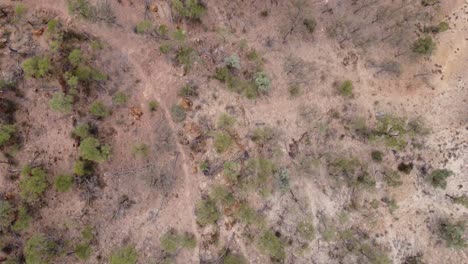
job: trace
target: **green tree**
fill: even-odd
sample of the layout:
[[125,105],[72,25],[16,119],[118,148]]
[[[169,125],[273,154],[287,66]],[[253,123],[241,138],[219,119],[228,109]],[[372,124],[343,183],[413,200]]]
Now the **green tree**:
[[64,175],[59,175],[56,179],[54,184],[57,191],[62,192],[68,192],[71,188],[73,186],[74,180],[73,176],[66,174],[62,174]]
[[79,160],[75,162],[73,169],[74,174],[81,177],[82,176],[88,176],[92,174],[93,170],[92,164],[88,161]]
[[81,124],[75,127],[72,133],[73,133],[73,135],[82,139],[89,137],[91,135],[90,132],[90,127],[86,122],[85,124]]
[[57,254],[58,245],[53,241],[47,238],[41,234],[35,234],[29,239],[27,241],[23,249],[26,264],[47,264],[51,263],[51,261]]
[[50,59],[46,57],[35,56],[25,60],[22,65],[22,67],[27,78],[28,77],[41,78],[45,77],[51,68]]
[[23,168],[22,174],[22,178],[19,183],[20,189],[20,196],[28,202],[34,202],[38,200],[48,187],[48,183],[46,179],[46,173],[43,169],[39,168],[32,168],[28,167]]
[[96,101],[92,103],[89,109],[90,113],[94,116],[98,118],[103,118],[107,117],[110,113],[110,112],[107,108],[103,103],[99,101]]
[[89,137],[81,141],[79,149],[80,155],[82,158],[88,160],[100,163],[105,161],[109,159],[111,154],[111,150],[109,146],[100,144],[99,140],[93,137]]
[[55,92],[51,100],[49,102],[49,106],[50,106],[52,110],[63,113],[68,113],[72,111],[73,107],[73,96],[69,95],[66,95],[62,92]]

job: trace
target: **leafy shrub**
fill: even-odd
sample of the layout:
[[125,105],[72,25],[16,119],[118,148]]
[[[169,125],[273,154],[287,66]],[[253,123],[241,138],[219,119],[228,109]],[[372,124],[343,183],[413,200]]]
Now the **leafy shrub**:
[[268,181],[275,173],[276,172],[276,168],[275,164],[271,161],[267,159],[264,159],[261,158],[257,159],[250,159],[247,163],[245,170],[246,175],[250,176],[252,178],[254,186],[258,187],[262,185]]
[[52,19],[48,21],[47,26],[47,32],[50,34],[55,34],[57,31],[57,27],[58,29],[59,24],[58,20],[54,19]]
[[72,15],[78,15],[85,19],[93,20],[96,16],[96,11],[95,7],[91,5],[88,1],[89,0],[69,0],[67,1],[68,7],[68,12]]
[[272,258],[279,261],[283,260],[285,257],[284,243],[277,237],[275,235],[273,231],[269,230],[266,230],[261,236],[259,240],[259,244],[260,250]]
[[16,82],[14,81],[2,79],[0,79],[0,92],[6,90],[11,90],[15,88],[16,86]]
[[74,72],[74,76],[75,76],[81,81],[88,81],[92,80],[99,81],[103,81],[107,80],[107,75],[106,75],[91,67],[83,65],[79,65],[75,70]]
[[4,145],[13,138],[14,134],[16,131],[16,129],[14,125],[0,125],[0,147]]
[[296,228],[296,230],[300,237],[306,240],[310,241],[314,239],[315,235],[315,229],[312,223],[308,221],[301,221]]
[[254,79],[256,87],[260,93],[268,93],[270,89],[271,83],[271,82],[268,76],[265,72],[257,72],[255,75]]
[[184,97],[197,97],[198,95],[197,87],[196,86],[191,84],[186,84],[188,85],[184,85],[179,91],[178,95]]
[[26,12],[27,11],[25,6],[22,4],[17,4],[15,7],[14,12],[14,16],[15,14],[16,19],[20,18],[24,16]]
[[213,187],[210,193],[210,197],[212,197],[214,201],[215,201],[223,206],[224,208],[232,206],[235,202],[235,198],[231,192],[224,187],[220,185],[218,185]]
[[383,160],[383,154],[382,152],[377,150],[373,150],[371,153],[372,160],[376,162],[382,162]]
[[161,53],[166,54],[170,52],[172,48],[173,47],[169,44],[164,44],[160,46],[159,49]]
[[352,97],[353,95],[353,86],[352,81],[348,80],[347,80],[343,82],[338,88],[339,93],[343,96],[348,97]]
[[311,18],[307,18],[303,20],[303,23],[304,25],[310,33],[313,33],[314,32],[317,25],[317,23],[315,19]]
[[387,170],[383,172],[384,176],[384,180],[389,186],[394,187],[398,187],[402,185],[404,183],[400,180],[401,178],[400,174],[396,171],[391,170]]
[[456,203],[462,205],[466,208],[468,208],[468,196],[466,195],[460,195],[462,196],[450,197],[453,199],[454,203]]
[[22,178],[19,183],[20,189],[20,194],[22,198],[29,202],[34,202],[39,199],[42,194],[44,193],[48,186],[48,183],[46,179],[46,172],[40,168],[31,168],[27,166],[22,170]]
[[194,235],[193,234],[185,233],[181,234],[176,231],[177,230],[172,229],[167,232],[160,238],[161,248],[166,252],[170,254],[172,254],[176,253],[179,249],[184,248],[193,249],[196,245],[196,240]]
[[247,225],[255,225],[255,226],[263,228],[265,221],[264,216],[259,213],[254,209],[246,202],[242,202],[237,212],[235,212],[235,217],[241,222]]
[[159,103],[158,102],[153,100],[154,101],[150,101],[148,104],[148,107],[151,112],[155,112],[158,108],[159,107]]
[[62,174],[64,175],[59,175],[56,179],[54,185],[55,183],[55,187],[58,192],[68,192],[71,188],[73,186],[74,180],[73,176],[66,174]]
[[248,262],[245,257],[239,254],[235,254],[231,252],[228,252],[224,258],[223,260],[223,264],[247,264]]
[[435,49],[436,48],[436,44],[433,41],[432,37],[428,36],[424,37],[421,37],[414,42],[412,48],[413,51],[420,54],[427,55],[431,54]]
[[80,258],[82,260],[88,260],[90,257],[92,253],[92,249],[90,244],[88,243],[80,243],[76,245],[75,249],[75,253],[79,259]]
[[224,176],[229,183],[234,184],[238,182],[238,177],[239,179],[241,167],[240,164],[233,162],[226,162],[225,164],[224,162],[223,172]]
[[434,186],[432,187],[438,188],[445,189],[447,185],[447,180],[446,180],[449,176],[453,175],[453,172],[449,170],[445,169],[437,169],[433,171],[432,171],[430,176],[431,184]]
[[459,248],[463,248],[467,245],[466,242],[464,238],[465,234],[465,227],[466,223],[462,221],[455,223],[451,223],[447,221],[445,221],[441,223],[440,228],[440,234],[441,236],[446,242],[449,247]]
[[232,69],[238,69],[238,71],[241,67],[240,60],[237,54],[234,54],[227,58],[226,57],[224,63],[225,61],[226,66]]
[[189,47],[182,47],[177,51],[176,58],[177,61],[180,65],[184,65],[187,70],[190,69],[193,63],[197,57],[197,53],[193,48]]
[[110,257],[110,264],[134,264],[137,262],[138,256],[137,252],[133,246],[126,246],[114,251]]
[[177,13],[180,17],[195,20],[199,20],[205,12],[206,11],[204,6],[198,1],[200,0],[172,0],[172,6],[173,8]]
[[223,113],[219,116],[218,120],[217,125],[219,129],[228,129],[232,127],[235,124],[236,120],[236,119],[228,114],[224,113]]
[[136,25],[135,29],[136,33],[141,34],[149,33],[152,30],[153,26],[151,22],[152,21],[147,20],[143,20]]
[[18,208],[18,213],[16,221],[13,226],[12,229],[13,231],[18,232],[24,230],[29,227],[30,222],[32,221],[32,217],[28,214],[27,208],[23,206],[22,206]]
[[422,0],[421,3],[424,6],[431,6],[436,4],[440,2],[440,0]]
[[53,241],[47,238],[41,234],[35,234],[29,239],[27,241],[23,249],[26,264],[40,264],[51,263],[51,261],[57,254],[58,245]]
[[81,143],[79,147],[80,156],[85,159],[88,160],[100,163],[105,161],[110,158],[111,150],[109,146],[100,144],[99,140],[93,137],[89,137],[81,141]]
[[127,95],[124,93],[120,91],[113,96],[113,102],[118,105],[125,105],[127,103],[128,99]]
[[204,226],[217,223],[215,222],[220,218],[220,214],[216,207],[216,203],[210,198],[207,198],[202,200],[198,203],[196,207],[195,214],[197,219],[197,223],[201,226]]
[[83,59],[81,50],[79,49],[75,49],[71,51],[68,57],[69,62],[75,67],[79,65]]
[[96,101],[92,103],[89,109],[90,113],[94,116],[98,118],[103,118],[107,117],[110,113],[110,112],[107,108],[103,103],[99,101]]
[[15,219],[15,212],[14,208],[8,201],[4,201],[0,200],[0,230],[6,228],[10,226],[11,224]]
[[92,164],[91,164],[87,161],[86,161],[79,160],[75,162],[73,170],[74,174],[78,176],[87,176],[92,174],[93,170]]
[[41,78],[45,77],[51,68],[50,61],[50,59],[46,57],[35,56],[25,60],[22,65],[22,67],[27,78],[28,77]]
[[175,30],[172,35],[173,35],[173,37],[176,41],[181,42],[185,41],[186,37],[186,34],[184,30],[180,28],[180,29]]
[[234,142],[232,138],[229,134],[223,133],[218,133],[215,135],[214,144],[215,149],[218,153],[222,153],[229,149],[229,148],[233,143]]
[[73,135],[82,139],[89,137],[91,135],[90,132],[90,126],[86,123],[82,124],[81,124],[75,127],[72,133]]
[[274,129],[270,127],[266,126],[264,127],[256,128],[253,132],[251,138],[255,143],[262,145],[267,143],[275,138],[276,134]]
[[72,111],[73,107],[73,96],[69,95],[66,95],[62,92],[55,92],[51,100],[49,102],[49,106],[50,106],[52,110],[63,113],[68,113]]
[[171,116],[174,122],[179,123],[185,120],[186,118],[186,114],[184,109],[180,106],[176,104],[174,104],[171,108],[170,110]]

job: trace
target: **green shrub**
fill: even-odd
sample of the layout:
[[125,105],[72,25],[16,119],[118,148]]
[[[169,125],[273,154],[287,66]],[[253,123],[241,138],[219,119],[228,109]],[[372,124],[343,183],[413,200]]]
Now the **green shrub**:
[[133,154],[137,156],[144,157],[148,156],[150,150],[149,146],[143,143],[134,146],[133,150]]
[[94,20],[96,16],[96,11],[95,7],[91,5],[88,1],[89,0],[69,0],[67,1],[68,7],[68,12],[72,15],[78,15],[85,19]]
[[382,152],[377,150],[373,150],[371,153],[372,160],[376,162],[380,162],[379,163],[383,161],[383,154]]
[[148,107],[151,112],[155,112],[158,108],[159,107],[159,103],[158,102],[153,100],[154,101],[150,101],[148,104]]
[[252,178],[254,186],[256,187],[260,187],[261,186],[265,183],[274,175],[276,171],[276,167],[274,163],[267,159],[258,158],[260,159],[250,159],[247,163],[245,170],[246,175],[250,176]]
[[420,54],[428,55],[432,53],[435,50],[436,46],[435,41],[434,43],[432,37],[428,36],[425,37],[421,37],[414,42],[412,48],[413,51]]
[[72,188],[74,181],[74,180],[73,176],[66,174],[62,174],[64,175],[59,175],[56,179],[54,184],[57,191],[60,192],[67,192]]
[[218,185],[213,187],[210,193],[210,197],[215,201],[220,204],[224,208],[232,206],[236,201],[235,198],[231,192],[224,187],[220,185]]
[[218,153],[222,153],[229,149],[230,147],[233,143],[234,142],[232,138],[229,134],[225,133],[218,133],[215,135],[214,144],[215,149]]
[[265,72],[257,72],[255,75],[254,79],[257,90],[261,93],[268,93],[270,89],[271,83],[271,82],[268,76]]
[[343,96],[348,97],[352,97],[353,95],[353,86],[352,81],[348,80],[346,80],[338,87],[339,93]]
[[4,201],[0,200],[0,230],[9,227],[11,224],[15,219],[15,210],[13,206],[7,201]]
[[389,186],[394,187],[398,187],[402,185],[404,183],[400,180],[401,178],[400,174],[396,171],[391,170],[387,170],[383,172],[384,176],[384,180]]
[[240,175],[241,165],[235,162],[226,162],[225,164],[224,162],[223,173],[223,174],[226,179],[229,183],[234,184],[238,182],[238,179]]
[[99,140],[93,137],[89,137],[81,141],[81,143],[79,147],[80,156],[84,159],[100,163],[105,161],[109,159],[111,154],[111,150],[109,146],[100,144]]
[[54,19],[52,19],[48,21],[47,26],[47,32],[50,34],[55,34],[57,31],[57,27],[58,29],[59,24],[58,20]]
[[98,118],[103,118],[107,117],[110,113],[110,112],[107,108],[103,103],[99,101],[96,101],[92,103],[89,109],[90,113],[94,116]]
[[91,242],[94,238],[94,228],[90,225],[86,225],[83,229],[81,233],[81,236],[83,240],[87,242]]
[[63,113],[68,113],[72,111],[73,107],[73,100],[74,102],[73,96],[69,95],[66,95],[62,92],[57,92],[53,94],[52,98],[49,102],[49,106],[50,106],[52,110]]
[[172,119],[174,122],[179,123],[185,120],[186,118],[186,114],[184,109],[180,106],[176,104],[175,104],[171,107],[170,111]]
[[307,30],[311,33],[313,33],[314,32],[317,25],[317,23],[315,19],[311,18],[307,18],[303,20],[303,23]]
[[80,64],[74,71],[74,76],[75,76],[81,81],[85,81],[85,82],[93,80],[98,81],[103,81],[107,80],[107,75],[106,75],[91,67],[83,65]]
[[79,49],[75,49],[71,51],[68,57],[69,62],[75,67],[79,65],[83,59],[81,50]]
[[4,145],[10,141],[13,138],[15,131],[16,133],[16,129],[14,125],[0,125],[0,147]]
[[162,250],[168,253],[168,254],[172,254],[176,253],[179,249],[184,248],[191,249],[195,247],[196,245],[196,240],[194,235],[189,233],[179,234],[176,230],[172,229],[171,229],[163,235],[160,239],[161,246]]
[[170,44],[164,44],[159,47],[160,52],[164,54],[168,54],[171,51],[172,47]]
[[295,85],[291,85],[288,89],[288,92],[291,97],[297,97],[301,95],[302,94],[302,90],[300,86],[296,84],[293,84]]
[[0,79],[0,92],[4,91],[5,90],[13,90],[16,86],[16,82],[14,81],[2,79]]
[[88,243],[80,243],[76,245],[75,249],[75,253],[79,259],[80,258],[82,260],[88,260],[90,257],[92,253],[92,249],[90,244]]
[[431,6],[436,4],[440,2],[440,0],[422,0],[421,3],[424,6]]
[[58,254],[58,245],[53,241],[47,238],[41,234],[34,234],[31,238],[27,240],[24,246],[23,251],[25,259],[26,264],[42,264],[51,263],[53,258]]
[[224,113],[223,113],[219,116],[218,120],[217,125],[219,129],[229,129],[235,124],[236,120],[236,119],[228,114]]
[[197,53],[193,48],[189,47],[182,47],[177,51],[176,58],[177,62],[181,65],[184,65],[187,70],[189,70],[193,64],[193,63],[197,57]]
[[301,221],[296,228],[296,230],[300,237],[306,240],[310,241],[314,239],[315,235],[315,229],[313,223],[308,221]]
[[167,25],[162,24],[160,25],[159,26],[157,30],[158,34],[162,36],[167,36],[169,30],[168,29]]
[[28,77],[41,78],[45,77],[51,68],[50,61],[50,59],[46,57],[35,56],[25,60],[22,65],[22,67],[27,78]]
[[191,84],[186,84],[188,85],[184,85],[179,91],[178,95],[184,97],[197,97],[198,95],[197,87]]
[[149,33],[153,28],[151,21],[147,20],[143,20],[136,25],[135,29],[136,33],[141,34]]
[[134,264],[137,262],[138,256],[137,252],[133,246],[126,246],[114,251],[110,257],[110,264]]
[[451,223],[447,221],[441,223],[440,228],[440,232],[441,236],[446,242],[449,247],[460,248],[466,247],[467,244],[464,238],[465,234],[465,227],[466,223],[462,221],[455,223]]
[[48,183],[46,179],[46,172],[40,168],[32,168],[28,167],[23,168],[22,174],[22,178],[19,183],[20,189],[20,194],[22,198],[28,202],[34,202],[39,199],[42,194],[44,193],[48,186]]
[[75,162],[73,170],[74,174],[81,177],[82,176],[88,176],[92,174],[93,172],[93,168],[91,162],[79,160]]
[[113,102],[118,105],[125,105],[127,103],[128,99],[127,95],[124,93],[120,91],[113,96]]
[[224,258],[223,260],[223,264],[247,264],[248,262],[245,257],[239,254],[235,254],[231,252],[228,252]]
[[445,189],[447,185],[447,180],[446,180],[449,176],[453,175],[453,172],[449,170],[445,169],[437,169],[433,171],[432,171],[430,176],[431,184],[434,186],[432,187],[438,188]]
[[447,22],[443,21],[444,22],[440,22],[437,26],[436,29],[437,27],[437,31],[438,33],[446,31],[449,29],[450,29],[449,24]]
[[273,231],[269,230],[266,230],[260,237],[259,242],[259,246],[261,251],[277,261],[282,261],[285,257],[284,243],[277,237],[275,235]]
[[14,13],[14,14],[16,18],[20,18],[24,16],[25,15],[27,10],[25,6],[22,4],[18,4],[15,6]]
[[273,128],[266,126],[264,127],[256,128],[253,132],[251,138],[254,142],[260,145],[263,145],[274,139],[276,135],[275,131]]
[[196,207],[195,213],[197,220],[197,222],[200,226],[204,226],[217,223],[216,222],[220,216],[220,212],[216,209],[216,204],[211,198],[207,198],[202,200],[198,203]]
[[176,30],[175,30],[172,35],[172,36],[176,41],[181,42],[185,41],[186,37],[186,35],[185,31],[181,28],[180,28]]
[[235,217],[241,222],[247,225],[255,225],[256,227],[263,228],[265,224],[265,220],[264,216],[253,208],[246,202],[242,202],[239,207],[237,211],[235,213]]
[[73,135],[82,139],[89,137],[91,135],[90,132],[90,126],[86,123],[82,124],[81,124],[75,127],[72,133]]
[[231,69],[236,69],[240,70],[241,68],[240,60],[238,55],[236,54],[234,54],[229,57],[225,58],[225,60],[224,61],[226,66]]
[[199,20],[205,12],[206,11],[204,6],[198,1],[200,0],[172,0],[172,6],[173,8],[177,13],[180,17],[195,20]]
[[468,196],[466,195],[460,195],[462,196],[450,197],[453,199],[454,203],[460,204],[461,205],[465,207],[466,208],[468,208]]
[[32,221],[32,217],[28,214],[27,208],[23,206],[21,206],[20,208],[19,206],[17,218],[12,228],[13,231],[18,232],[22,231],[28,228],[31,221]]

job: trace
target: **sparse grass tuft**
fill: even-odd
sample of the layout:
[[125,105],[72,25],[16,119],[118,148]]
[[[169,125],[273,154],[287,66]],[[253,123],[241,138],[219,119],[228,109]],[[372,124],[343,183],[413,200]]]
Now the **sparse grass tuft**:
[[353,85],[352,81],[348,80],[347,80],[343,82],[338,88],[339,93],[343,96],[346,97],[350,98],[353,97]]
[[425,55],[430,55],[436,48],[436,44],[430,36],[425,36],[427,37],[421,37],[414,42],[412,46],[412,48],[413,52],[414,52]]
[[220,216],[220,213],[216,207],[216,203],[210,198],[206,198],[197,203],[195,214],[197,219],[197,223],[201,226],[205,226],[216,223]]
[[447,180],[446,180],[449,176],[453,175],[453,172],[449,170],[445,169],[435,169],[430,175],[430,180],[433,187],[438,188],[445,189],[447,185]]
[[267,230],[260,236],[259,240],[259,244],[260,250],[272,258],[278,261],[282,261],[285,257],[285,251],[284,247],[285,247],[284,243],[277,237],[275,235],[273,231],[269,230]]
[[441,236],[446,242],[449,247],[458,248],[462,248],[466,247],[467,244],[464,237],[465,235],[465,229],[466,223],[462,221],[457,222],[455,223],[451,223],[447,221],[445,221],[440,224],[440,234]]
[[116,250],[111,254],[110,259],[110,264],[134,264],[137,262],[138,256],[137,252],[133,246],[126,246]]
[[173,229],[172,229],[167,232],[160,238],[161,248],[166,252],[169,254],[173,254],[175,253],[180,249],[184,248],[191,249],[195,247],[196,245],[196,240],[194,235],[193,234],[185,233],[181,234],[175,230]]
[[219,116],[218,120],[217,125],[219,129],[230,129],[236,123],[236,119],[228,114],[227,113],[223,113]]
[[232,138],[229,134],[220,132],[215,135],[214,144],[214,145],[216,152],[221,153],[222,153],[229,149],[233,143],[234,142]]

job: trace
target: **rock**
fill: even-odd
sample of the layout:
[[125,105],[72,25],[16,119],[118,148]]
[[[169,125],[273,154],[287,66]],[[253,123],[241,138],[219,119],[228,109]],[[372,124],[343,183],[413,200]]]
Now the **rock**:
[[130,110],[130,112],[132,116],[134,119],[135,120],[140,120],[140,119],[143,114],[142,110],[140,109],[142,108],[136,107],[131,107]]
[[184,97],[180,102],[180,106],[186,111],[190,111],[192,110],[193,102],[188,98]]
[[32,34],[37,37],[42,35],[44,31],[44,28],[39,28],[41,29],[36,29],[32,30]]
[[149,9],[150,9],[151,12],[157,13],[158,12],[158,8],[157,4],[152,4]]

